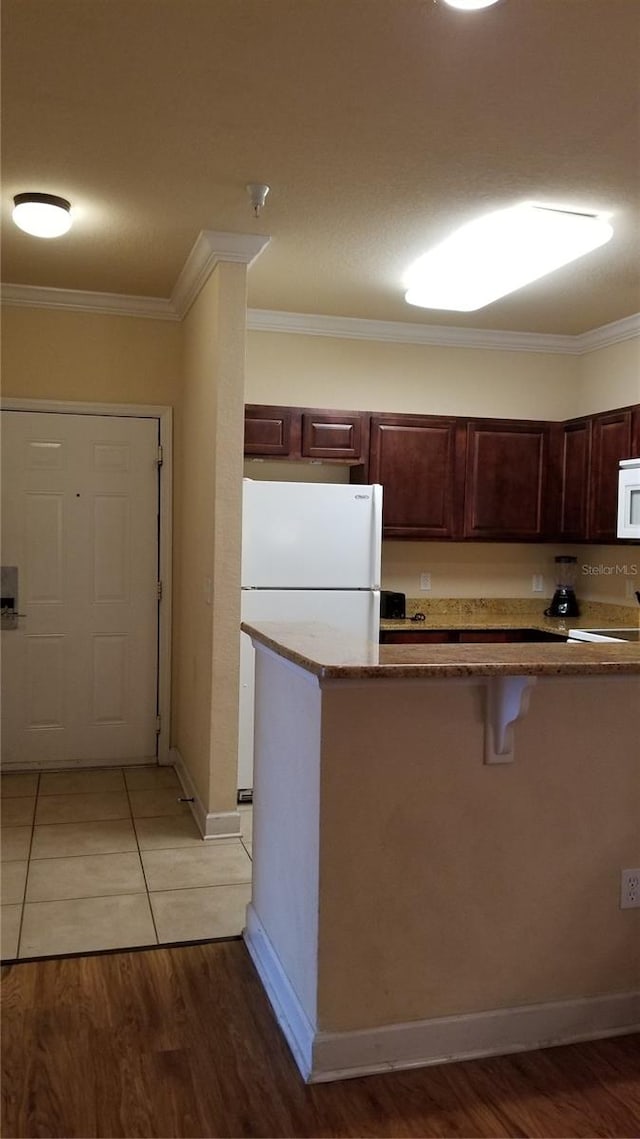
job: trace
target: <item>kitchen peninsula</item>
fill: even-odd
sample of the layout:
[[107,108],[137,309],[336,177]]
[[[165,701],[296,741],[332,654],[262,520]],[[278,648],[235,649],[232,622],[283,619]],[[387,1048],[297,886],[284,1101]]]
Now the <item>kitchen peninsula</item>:
[[640,650],[627,644],[380,645],[354,642],[326,625],[243,625],[256,647],[256,745],[253,895],[244,936],[304,1078],[318,1081],[630,1031],[640,1023],[640,909],[620,909],[620,870],[640,866]]

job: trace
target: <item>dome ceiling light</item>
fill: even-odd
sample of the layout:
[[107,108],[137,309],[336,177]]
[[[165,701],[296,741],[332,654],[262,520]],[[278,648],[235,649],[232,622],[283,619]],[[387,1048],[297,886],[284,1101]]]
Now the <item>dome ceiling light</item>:
[[70,201],[56,195],[34,192],[18,193],[14,198],[13,220],[18,227],[30,235],[42,238],[55,238],[67,232],[72,224]]
[[532,202],[525,202],[477,218],[454,231],[449,237],[420,257],[410,266],[404,281],[406,302],[420,307],[466,312],[475,311],[566,265],[608,242],[614,233],[606,215]]

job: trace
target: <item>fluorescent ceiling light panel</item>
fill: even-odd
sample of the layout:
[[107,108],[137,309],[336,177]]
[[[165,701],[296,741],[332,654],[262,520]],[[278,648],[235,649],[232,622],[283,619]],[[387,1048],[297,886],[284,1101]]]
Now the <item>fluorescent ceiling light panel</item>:
[[477,310],[579,258],[609,241],[614,231],[605,216],[530,202],[526,202],[484,216],[461,227],[447,239],[413,263],[405,278],[406,302],[420,307],[460,311]]
[[463,10],[476,10],[486,8],[498,2],[498,0],[445,0],[443,1],[451,7]]

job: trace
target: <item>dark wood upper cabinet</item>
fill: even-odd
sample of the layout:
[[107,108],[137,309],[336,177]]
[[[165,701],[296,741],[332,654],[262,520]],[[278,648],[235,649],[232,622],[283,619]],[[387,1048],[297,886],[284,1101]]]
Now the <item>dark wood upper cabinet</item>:
[[373,415],[371,422],[369,480],[383,485],[383,531],[386,538],[452,538],[459,535],[461,521],[459,514],[464,474],[460,451],[460,421],[447,417]]
[[554,478],[550,482],[549,490],[552,500],[550,506],[554,514],[552,529],[560,539],[577,541],[584,540],[588,532],[592,423],[589,417],[554,425]]
[[386,538],[408,539],[617,542],[618,465],[621,459],[640,456],[640,404],[562,422],[480,419],[419,415],[400,415],[268,405],[245,406],[245,455],[348,464],[352,483],[380,482],[383,487],[383,531]]
[[588,537],[594,541],[615,541],[617,526],[618,473],[620,460],[631,457],[632,408],[592,416],[593,432],[590,485],[590,504]]
[[251,405],[245,407],[245,420],[244,451],[245,455],[253,455],[283,457],[290,457],[295,454],[300,454],[300,415],[296,408],[265,405]]
[[367,412],[340,411],[269,405],[245,405],[244,455],[290,459],[304,459],[342,463],[350,465],[364,464],[367,458],[369,417]]
[[632,408],[631,431],[631,458],[636,458],[640,457],[640,404]]
[[544,422],[504,420],[474,420],[468,422],[467,431],[464,536],[468,538],[492,539],[543,540],[547,528],[545,495],[550,425]]
[[368,415],[356,412],[302,411],[302,457],[317,459],[331,459],[357,463],[363,462],[368,448]]

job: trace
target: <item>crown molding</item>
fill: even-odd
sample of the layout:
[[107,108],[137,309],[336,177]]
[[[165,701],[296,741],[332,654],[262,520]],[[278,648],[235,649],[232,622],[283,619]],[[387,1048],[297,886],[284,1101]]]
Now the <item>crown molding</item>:
[[173,321],[180,319],[174,309],[170,300],[164,298],[139,296],[54,288],[7,283],[1,285],[2,303],[10,306],[31,307],[86,312],[107,315],[121,315]]
[[575,339],[579,342],[581,354],[634,338],[640,336],[640,312],[630,316],[593,329],[579,335]]
[[[636,314],[577,335],[567,335],[501,331],[309,314],[250,308],[247,312],[247,328],[252,331],[282,332],[304,335],[459,348],[580,355],[640,336],[640,313]],[[261,235],[228,234],[202,230],[191,251],[170,299],[42,287],[7,283],[2,285],[2,303],[11,306],[34,307],[179,321],[184,317],[218,262],[242,263],[250,266],[267,246],[271,238]]]
[[270,237],[265,235],[240,234],[203,230],[198,236],[189,254],[172,292],[170,304],[178,319],[183,319],[213,270],[219,262],[233,262],[251,265],[263,251],[270,242]]
[[270,237],[261,235],[227,233],[205,230],[199,234],[180,274],[170,298],[150,297],[24,285],[8,283],[2,285],[2,303],[9,305],[70,310],[109,315],[119,315],[176,321],[183,318],[217,264],[221,262],[231,262],[251,265],[269,243]]
[[446,347],[573,354],[579,354],[580,350],[576,343],[576,337],[568,335],[511,332],[431,325],[396,321],[386,321],[249,309],[247,317],[247,326],[249,330],[294,333],[305,335],[393,342]]

